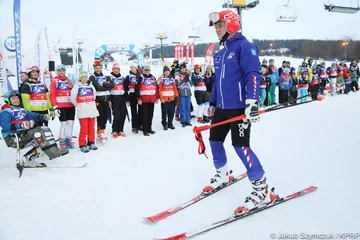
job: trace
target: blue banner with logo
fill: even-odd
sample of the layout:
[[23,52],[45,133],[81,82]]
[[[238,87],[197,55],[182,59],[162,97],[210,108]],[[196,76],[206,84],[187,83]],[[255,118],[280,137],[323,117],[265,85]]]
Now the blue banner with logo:
[[22,71],[22,67],[21,48],[21,30],[20,11],[20,0],[14,0],[13,10],[14,24],[15,45],[16,51],[15,50],[16,63],[17,77],[17,81],[18,87],[20,84],[20,76]]

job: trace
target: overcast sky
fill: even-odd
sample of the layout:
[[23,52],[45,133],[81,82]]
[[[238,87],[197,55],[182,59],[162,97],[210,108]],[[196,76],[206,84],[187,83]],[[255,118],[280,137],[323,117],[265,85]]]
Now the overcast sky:
[[[211,11],[220,10],[224,0],[187,0],[175,1],[153,0],[149,1],[139,0],[64,0],[60,1],[38,0],[22,0],[21,7],[22,28],[24,33],[22,41],[27,41],[26,30],[35,32],[46,24],[49,30],[49,34],[58,36],[63,39],[63,44],[70,46],[74,27],[78,28],[78,35],[90,40],[97,46],[104,44],[118,44],[133,43],[138,46],[149,42],[153,44],[158,43],[155,39],[155,32],[167,32],[169,38],[166,42],[179,41],[186,42],[189,34],[194,34],[191,29],[199,29],[199,33],[203,38],[203,42],[213,42],[217,41],[214,29],[208,27],[208,15]],[[346,36],[350,36],[355,39],[360,40],[359,24],[360,20],[360,11],[356,14],[325,13],[323,0],[290,0],[289,4],[297,10],[298,20],[294,23],[276,23],[276,14],[278,7],[285,4],[287,0],[260,0],[260,4],[256,8],[243,12],[244,35],[248,38],[267,39],[296,39],[300,38],[313,39],[342,39]],[[13,0],[0,0],[0,35],[3,39],[13,27],[12,10]],[[330,0],[330,2],[338,5],[355,6],[358,0]],[[33,43],[36,39],[30,39]],[[324,1],[328,4],[329,0]]]

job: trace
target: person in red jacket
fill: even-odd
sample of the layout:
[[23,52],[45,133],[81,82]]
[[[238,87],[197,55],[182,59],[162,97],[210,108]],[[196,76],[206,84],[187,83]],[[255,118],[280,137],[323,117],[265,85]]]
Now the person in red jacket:
[[66,72],[66,67],[62,64],[57,67],[57,75],[52,81],[50,85],[50,97],[54,112],[59,117],[60,123],[59,140],[61,149],[74,149],[76,144],[72,141],[74,120],[75,118],[75,108],[70,99],[71,91],[74,85],[70,79],[65,76]]
[[152,130],[152,124],[154,108],[154,102],[159,103],[159,92],[156,78],[150,73],[150,66],[144,66],[141,82],[140,80],[135,86],[135,91],[139,105],[141,105],[142,127],[143,132],[144,136],[150,136],[150,134],[155,134],[155,131]]

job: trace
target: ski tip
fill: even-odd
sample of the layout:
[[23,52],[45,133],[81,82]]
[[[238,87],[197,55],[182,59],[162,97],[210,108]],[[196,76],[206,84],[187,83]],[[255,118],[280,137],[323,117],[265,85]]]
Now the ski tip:
[[150,217],[143,217],[143,218],[145,222],[145,223],[150,224],[158,222],[154,219],[155,218]]

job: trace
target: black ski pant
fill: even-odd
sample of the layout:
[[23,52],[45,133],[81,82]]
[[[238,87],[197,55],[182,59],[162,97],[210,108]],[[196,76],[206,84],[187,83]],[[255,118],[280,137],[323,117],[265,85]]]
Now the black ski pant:
[[284,103],[289,101],[289,90],[279,90],[279,103]]
[[354,91],[354,92],[359,90],[358,83],[357,81],[352,81],[351,84],[351,90]]
[[161,103],[162,118],[162,122],[161,122],[164,127],[166,126],[171,127],[173,126],[173,120],[175,112],[175,106],[176,108],[175,101],[171,101],[169,102]]
[[127,111],[126,105],[126,101],[125,96],[114,96],[114,94],[111,98],[112,107],[113,117],[112,128],[112,132],[118,133],[124,131],[124,127]]
[[320,89],[320,85],[318,84],[314,84],[316,85],[311,86],[310,91],[311,89],[311,96],[312,100],[317,100],[319,91]]
[[154,109],[154,103],[142,103],[141,108],[142,120],[143,126],[142,124],[142,129],[144,133],[150,133],[148,132],[152,130],[152,124]]
[[106,124],[108,120],[109,108],[109,103],[106,99],[106,101],[96,101],[97,111],[98,109],[99,115],[97,118],[97,123],[98,127],[97,128],[98,132],[106,129]]
[[142,125],[141,109],[141,105],[138,105],[136,95],[134,94],[130,94],[128,97],[131,109],[131,116],[132,128],[134,128],[139,129]]

